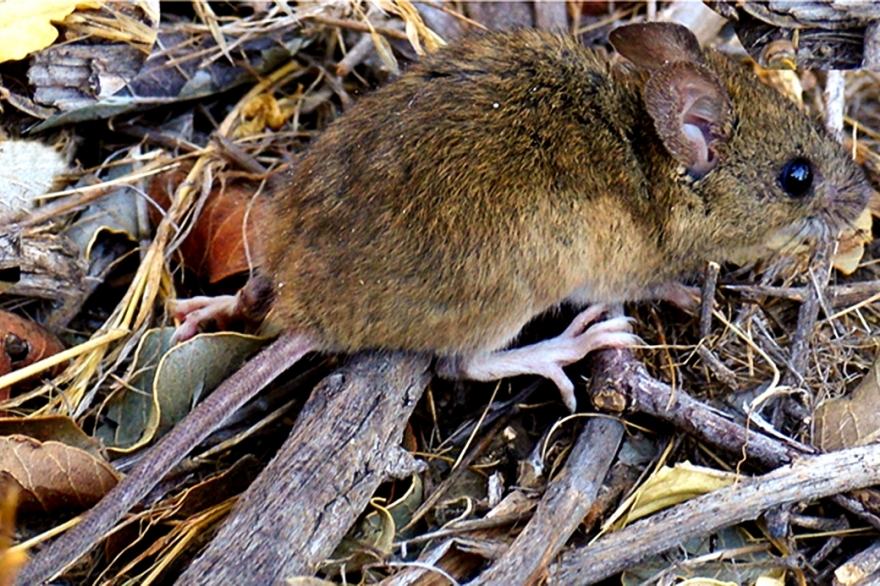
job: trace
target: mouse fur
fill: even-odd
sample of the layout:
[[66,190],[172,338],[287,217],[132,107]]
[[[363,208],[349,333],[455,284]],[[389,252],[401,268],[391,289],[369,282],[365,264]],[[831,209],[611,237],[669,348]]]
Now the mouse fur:
[[[654,297],[666,286],[700,270],[707,261],[748,261],[767,253],[776,243],[851,224],[866,205],[869,189],[861,172],[844,150],[792,103],[719,53],[701,50],[688,30],[655,22],[621,40],[637,62],[615,64],[571,37],[530,30],[475,35],[426,57],[394,82],[365,97],[328,128],[279,182],[271,201],[258,272],[275,294],[270,319],[288,331],[304,332],[331,351],[382,348],[430,351],[440,355],[464,355],[505,347],[531,318],[560,304],[630,301]],[[662,57],[695,62],[699,74],[716,75],[726,111],[709,122],[712,169],[693,174],[662,135],[650,100],[664,101],[645,90],[668,63],[652,61],[656,45],[674,45],[663,34],[683,37],[685,48]],[[781,168],[798,156],[813,164],[814,183],[806,197],[793,198],[780,185]]]

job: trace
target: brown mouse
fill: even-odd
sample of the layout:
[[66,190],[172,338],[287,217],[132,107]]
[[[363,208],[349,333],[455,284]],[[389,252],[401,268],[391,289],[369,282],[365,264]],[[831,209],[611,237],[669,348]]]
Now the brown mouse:
[[270,379],[311,350],[351,352],[371,348],[432,352],[441,374],[486,380],[531,372],[552,378],[573,408],[572,385],[561,369],[596,347],[630,344],[634,339],[621,317],[589,325],[601,312],[601,304],[585,310],[562,336],[524,348],[504,350],[528,320],[561,304],[600,304],[673,295],[678,281],[700,270],[707,261],[752,260],[783,244],[852,224],[867,203],[869,185],[848,154],[793,104],[714,51],[703,51],[687,28],[665,22],[623,26],[610,34],[613,46],[629,63],[615,64],[569,37],[527,30],[473,36],[427,57],[396,81],[366,97],[328,127],[280,183],[272,198],[254,278],[235,299],[193,300],[179,304],[182,338],[192,335],[204,320],[230,313],[263,314],[286,333],[219,388],[166,438],[75,528],[35,558],[18,583],[34,584],[58,573],[147,492],[174,463]]

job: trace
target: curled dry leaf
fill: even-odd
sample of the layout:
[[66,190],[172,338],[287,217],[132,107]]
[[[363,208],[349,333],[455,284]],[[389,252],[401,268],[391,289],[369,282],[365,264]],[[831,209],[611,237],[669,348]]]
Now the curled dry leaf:
[[[264,199],[256,195],[260,186],[248,181],[234,181],[213,189],[192,230],[180,247],[185,266],[210,283],[216,283],[230,276],[246,273],[249,269],[247,249],[253,250],[257,242],[253,237],[259,225],[258,219]],[[165,210],[170,205],[171,195],[176,187],[186,176],[186,170],[157,177],[151,184],[150,194]],[[158,213],[151,210],[151,214],[156,214],[151,221],[158,222]],[[247,230],[244,224],[247,217]]]
[[[0,358],[0,376],[29,365],[63,350],[63,345],[55,336],[37,324],[10,313],[0,311]],[[0,389],[0,400],[6,400],[9,395],[9,388]],[[49,373],[43,373],[52,376],[64,367],[57,367]]]
[[292,100],[277,100],[272,94],[264,93],[256,97],[245,105],[242,109],[242,122],[235,130],[235,137],[250,136],[261,132],[267,127],[275,131],[279,131],[296,110],[296,103]]
[[101,443],[85,433],[70,417],[59,415],[44,415],[46,416],[16,417],[10,417],[0,418],[0,437],[15,435],[21,435],[29,437],[40,442],[55,441],[87,452],[99,459],[103,459]]
[[377,556],[390,556],[395,538],[399,537],[398,529],[408,524],[414,513],[424,501],[424,491],[422,479],[414,474],[405,493],[398,499],[386,506],[375,499],[370,503],[374,510],[370,512],[357,524],[353,526],[330,557],[334,562],[326,566],[325,570],[329,570],[336,565],[339,572],[358,570],[365,565],[375,563]]
[[20,435],[0,437],[0,472],[4,472],[21,490],[21,510],[48,513],[62,512],[66,513],[84,510],[94,504],[116,484],[118,476],[108,463],[82,450],[53,441],[42,442]]

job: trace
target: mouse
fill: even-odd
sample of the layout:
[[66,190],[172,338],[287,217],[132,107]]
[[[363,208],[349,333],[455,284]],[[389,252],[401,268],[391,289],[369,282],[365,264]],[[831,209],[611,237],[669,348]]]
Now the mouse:
[[[255,242],[256,272],[237,296],[180,300],[171,311],[182,320],[176,336],[190,338],[207,322],[222,322],[234,315],[265,321],[284,333],[225,382],[169,433],[77,526],[44,549],[25,569],[18,584],[37,584],[61,572],[152,488],[164,474],[236,408],[309,351],[351,353],[369,348],[433,353],[440,376],[481,380],[533,373],[553,380],[570,410],[576,407],[572,384],[562,369],[597,348],[629,346],[637,342],[626,317],[601,318],[609,304],[657,298],[682,299],[682,282],[699,273],[708,261],[741,263],[767,256],[790,244],[850,227],[867,204],[871,187],[848,153],[791,101],[758,82],[752,73],[712,49],[702,49],[692,32],[678,24],[653,22],[620,26],[609,34],[619,60],[583,46],[573,37],[527,29],[470,36],[423,58],[394,81],[364,97],[328,127],[289,170],[276,177]],[[565,303],[584,309],[560,336],[521,347],[510,347],[528,321]]]

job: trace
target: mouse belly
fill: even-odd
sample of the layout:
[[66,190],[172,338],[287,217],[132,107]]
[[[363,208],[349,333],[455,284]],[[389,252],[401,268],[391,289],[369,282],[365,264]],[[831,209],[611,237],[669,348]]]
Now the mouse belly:
[[438,355],[468,355],[492,351],[506,346],[515,339],[524,325],[537,314],[529,298],[509,299],[498,308],[483,302],[463,303],[455,298],[406,291],[407,287],[399,283],[386,286],[377,281],[370,286],[361,286],[356,282],[329,284],[325,287],[315,287],[313,282],[276,288],[275,302],[268,318],[285,329],[307,333],[314,339],[321,341],[327,350],[348,352],[370,349],[425,351]]

